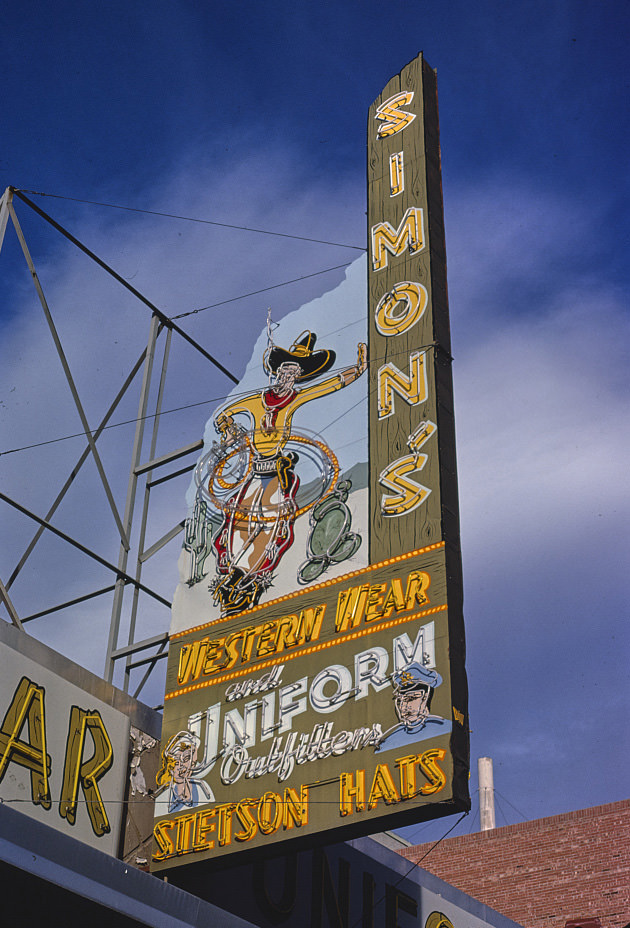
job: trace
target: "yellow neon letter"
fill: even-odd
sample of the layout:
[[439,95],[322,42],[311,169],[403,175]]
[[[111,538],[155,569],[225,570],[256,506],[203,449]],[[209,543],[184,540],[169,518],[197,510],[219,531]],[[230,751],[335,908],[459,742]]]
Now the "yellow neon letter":
[[192,848],[195,852],[213,848],[215,844],[214,840],[209,836],[216,830],[216,821],[209,821],[216,817],[217,812],[216,808],[195,813],[194,818],[194,828]]
[[400,781],[400,792],[402,800],[412,798],[416,795],[416,764],[420,759],[418,755],[412,754],[401,758],[397,758],[394,765],[398,768]]
[[431,420],[422,420],[406,441],[411,452],[416,453],[437,430],[437,426]]
[[[46,751],[46,737],[44,701],[45,693],[44,688],[35,684],[26,677],[22,677],[0,728],[0,783],[3,778],[10,763],[15,763],[31,771],[31,797],[34,804],[41,804],[46,811],[52,806],[48,779],[51,768],[51,758]],[[20,739],[20,734],[26,721],[28,721],[29,742]]]
[[168,833],[175,825],[175,821],[158,821],[154,827],[154,838],[159,850],[152,856],[156,860],[163,860],[175,853],[175,846],[172,839]]
[[377,109],[374,118],[381,121],[377,131],[377,138],[383,138],[401,131],[415,119],[415,114],[400,109],[400,107],[409,105],[412,101],[414,96],[414,91],[406,91],[397,93],[382,103]]
[[232,819],[234,808],[231,804],[218,806],[216,810],[219,819],[218,834],[218,842],[221,847],[231,843],[232,833]]
[[[375,324],[380,334],[387,336],[394,336],[406,332],[422,318],[428,302],[428,295],[424,286],[416,282],[404,281],[397,284],[380,299],[375,311]],[[399,316],[394,313],[402,302],[405,306]]]
[[386,221],[375,224],[371,229],[372,261],[373,270],[378,271],[388,266],[388,253],[398,257],[408,248],[411,255],[423,250],[424,246],[423,221],[423,209],[416,207],[409,207],[405,213],[398,228],[394,229],[392,225]]
[[368,809],[372,809],[376,807],[379,799],[383,799],[387,805],[401,800],[394,784],[392,776],[387,764],[379,764],[376,769],[373,780],[368,801]]
[[389,160],[390,182],[390,197],[396,196],[403,192],[404,188],[404,159],[402,150],[399,152],[391,155]]
[[378,419],[389,417],[395,411],[392,391],[396,392],[407,402],[411,405],[416,405],[427,400],[428,393],[427,380],[423,352],[415,351],[409,357],[409,363],[410,373],[408,378],[391,363],[383,365],[378,372]]
[[238,841],[245,842],[254,837],[258,829],[258,824],[256,820],[252,815],[248,807],[251,803],[257,803],[257,800],[243,799],[236,805],[235,814],[244,830],[234,833],[234,838]]
[[335,621],[335,631],[338,633],[357,626],[361,622],[370,588],[370,584],[365,584],[359,587],[352,587],[339,593],[338,598],[337,609]]
[[187,683],[191,678],[196,680],[202,672],[208,651],[209,639],[205,638],[182,647],[179,656],[178,682],[180,685]]
[[313,640],[318,640],[326,607],[325,603],[312,608],[305,609],[300,612],[298,630],[297,635],[299,644]]
[[403,457],[389,464],[379,475],[379,483],[392,492],[393,495],[382,494],[381,503],[381,512],[383,516],[399,516],[412,511],[420,505],[430,494],[431,490],[422,485],[417,483],[405,476],[417,470],[421,471],[429,457],[424,454],[411,454]]
[[[71,825],[75,825],[79,786],[83,790],[87,810],[94,833],[99,837],[111,830],[104,804],[97,783],[111,767],[114,759],[112,745],[100,714],[97,710],[87,711],[73,705],[71,712],[64,767],[59,813]],[[90,731],[94,749],[92,757],[83,762],[87,729]]]
[[273,833],[278,830],[282,822],[283,816],[283,799],[279,794],[269,791],[264,793],[259,802],[258,809],[258,823],[261,834],[268,835]]
[[295,826],[298,827],[308,824],[308,786],[301,784],[299,798],[296,790],[285,786],[284,797],[283,824],[283,829],[289,829]]
[[441,791],[446,783],[446,775],[437,762],[443,760],[446,754],[445,750],[441,748],[428,750],[422,754],[419,760],[420,769],[429,782],[419,789],[421,794],[428,795]]
[[345,816],[351,814],[355,811],[360,812],[365,810],[365,770],[357,770],[356,775],[356,785],[354,785],[354,779],[351,773],[341,773],[339,781],[340,787],[340,815]]

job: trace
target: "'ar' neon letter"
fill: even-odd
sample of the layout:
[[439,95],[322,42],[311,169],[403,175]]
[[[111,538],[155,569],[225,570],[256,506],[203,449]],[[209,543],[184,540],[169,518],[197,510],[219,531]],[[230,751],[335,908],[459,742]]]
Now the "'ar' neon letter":
[[[3,778],[10,763],[15,763],[31,771],[31,801],[47,810],[51,808],[51,798],[48,779],[51,769],[51,758],[46,751],[45,700],[45,690],[26,677],[22,677],[0,728],[0,783]],[[28,722],[28,741],[21,740],[20,735],[25,722]]]
[[[87,711],[73,705],[71,711],[59,809],[59,813],[71,825],[75,825],[79,790],[81,786],[85,797],[86,805],[93,831],[99,837],[111,830],[104,804],[97,783],[113,765],[113,749],[106,729],[100,714],[97,710]],[[83,762],[87,730],[90,731],[94,749],[92,757]]]

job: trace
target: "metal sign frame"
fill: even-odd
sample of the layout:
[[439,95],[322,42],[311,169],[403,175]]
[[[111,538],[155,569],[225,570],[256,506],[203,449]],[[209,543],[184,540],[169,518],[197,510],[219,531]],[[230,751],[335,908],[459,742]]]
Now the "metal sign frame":
[[[87,441],[86,445],[45,515],[39,515],[5,493],[0,493],[1,500],[38,526],[6,582],[0,581],[0,598],[13,625],[23,631],[26,623],[103,595],[114,594],[103,677],[109,682],[113,681],[118,662],[124,662],[123,690],[130,691],[132,671],[143,668],[144,672],[135,687],[134,697],[140,694],[157,662],[166,658],[167,631],[140,640],[136,638],[136,626],[141,594],[169,610],[171,603],[142,581],[143,565],[183,530],[183,520],[157,540],[147,541],[147,528],[152,488],[193,469],[194,463],[169,472],[162,470],[168,465],[198,452],[203,442],[197,441],[155,458],[172,337],[177,335],[235,384],[236,377],[177,324],[86,246],[18,189],[9,186],[0,200],[0,250],[10,220],[15,231]],[[96,428],[90,428],[81,398],[15,208],[16,200],[27,206],[129,292],[151,312],[147,344],[124,380]],[[56,536],[105,568],[113,577],[113,583],[87,592],[83,595],[48,607],[34,614],[20,616],[10,591],[45,531]],[[82,467],[90,457],[94,461],[120,541],[117,564],[55,526],[52,520]],[[124,511],[118,508],[96,443],[123,398],[141,374],[138,409]],[[132,588],[127,641],[121,641],[121,619],[126,587]],[[161,362],[156,365],[159,338],[163,344]],[[152,388],[157,378],[156,400],[151,405]],[[148,438],[146,424],[150,419],[153,423]],[[164,629],[168,627],[168,613],[164,611]],[[139,541],[131,543],[137,528]]]

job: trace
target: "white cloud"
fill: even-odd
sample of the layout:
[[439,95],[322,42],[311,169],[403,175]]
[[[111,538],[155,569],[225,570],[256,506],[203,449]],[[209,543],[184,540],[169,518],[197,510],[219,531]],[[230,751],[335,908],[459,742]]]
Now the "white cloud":
[[[601,751],[601,722],[582,729],[564,723],[585,699],[576,669],[587,662],[604,669],[601,688],[589,692],[587,712],[607,723],[621,718],[621,708],[610,695],[618,690],[624,626],[619,607],[626,600],[624,578],[618,568],[620,533],[628,518],[626,401],[622,390],[628,363],[622,351],[628,335],[619,297],[591,265],[580,268],[575,256],[588,250],[595,218],[579,204],[561,201],[522,181],[507,180],[450,192],[446,202],[456,410],[474,752],[503,754],[501,772],[508,790],[537,773],[534,745],[540,728],[552,754],[554,742],[563,748],[548,759],[548,802],[566,803],[560,772],[571,756],[584,756],[589,741]],[[92,214],[72,227],[78,236],[170,315],[350,260],[357,254],[290,240],[115,212]],[[305,183],[288,150],[269,150],[233,163],[221,176],[193,157],[160,186],[148,208],[359,244],[364,239],[363,185],[350,189],[334,182]],[[150,314],[68,247],[54,240],[50,253],[34,256],[93,425],[107,405],[124,373],[144,346]],[[80,430],[34,296],[12,295],[19,312],[0,345],[3,449]],[[181,325],[240,376],[271,305],[276,319],[336,285],[345,276],[342,271],[186,318]],[[157,454],[197,439],[210,412],[232,384],[176,339],[165,399],[166,408],[208,400],[208,405],[165,417]],[[43,514],[84,442],[78,439],[0,458],[5,490]],[[23,613],[39,608],[43,599],[63,600],[111,579],[51,541],[14,589],[16,604]],[[116,561],[115,535],[91,461],[77,481],[77,499],[65,503],[56,523]],[[34,623],[29,629],[63,650],[72,633],[79,642],[72,650],[93,669],[101,673],[105,641],[82,630],[107,627],[105,600]],[[151,541],[184,516],[187,476],[154,492]],[[108,431],[100,444],[119,501],[124,500],[132,427]],[[6,579],[31,528],[3,506],[3,518],[16,545],[4,545],[0,573]],[[177,582],[177,541],[145,575],[169,598]],[[142,635],[166,629],[169,616],[150,608],[143,620]],[[123,404],[114,421],[135,416],[135,400]],[[605,802],[607,796],[581,787],[578,795]],[[365,287],[356,275],[357,300]]]
[[542,546],[571,540],[578,524],[613,510],[628,511],[628,489],[622,474],[628,454],[628,432],[623,426],[628,394],[624,390],[629,324],[618,293],[596,274],[593,264],[580,264],[575,260],[589,245],[598,217],[593,209],[526,186],[522,180],[510,179],[459,192],[447,213],[456,413],[461,501],[465,536],[480,549],[493,542],[507,560],[525,535],[536,537]]
[[[287,238],[117,211],[81,211],[54,201],[44,201],[42,206],[66,224],[77,237],[170,316],[353,260],[359,252]],[[95,427],[146,342],[151,312],[16,200],[16,209],[32,244],[33,258],[91,425]],[[232,163],[221,175],[201,158],[181,165],[144,206],[150,209],[334,241],[361,244],[364,235],[362,210],[348,208],[358,197],[345,186],[314,182],[303,187],[299,164],[286,147],[263,151]],[[7,296],[13,315],[0,346],[2,452],[82,431],[34,290],[16,286]],[[344,267],[332,273],[187,317],[179,324],[232,371],[240,376],[271,304],[276,319],[344,279]],[[162,419],[157,455],[201,437],[205,421],[233,384],[206,360],[174,336],[163,407],[207,403]],[[111,583],[111,575],[55,539],[41,542],[11,592],[21,616]],[[4,491],[43,516],[84,446],[84,438],[73,439],[0,456]],[[118,555],[114,523],[93,463],[89,458],[52,522],[114,563]],[[104,599],[38,620],[27,628],[33,633],[64,650],[70,626],[91,629],[71,650],[93,670],[102,671],[106,639]],[[105,431],[98,444],[118,505],[123,509],[134,425]],[[149,543],[185,516],[184,494],[188,476],[153,491]],[[0,574],[6,581],[36,526],[3,504],[5,544],[0,563]],[[170,599],[177,581],[177,542],[146,566],[143,578]],[[148,606],[139,634],[153,634],[168,628],[166,609]],[[137,383],[112,417],[112,423],[134,418],[137,411]]]

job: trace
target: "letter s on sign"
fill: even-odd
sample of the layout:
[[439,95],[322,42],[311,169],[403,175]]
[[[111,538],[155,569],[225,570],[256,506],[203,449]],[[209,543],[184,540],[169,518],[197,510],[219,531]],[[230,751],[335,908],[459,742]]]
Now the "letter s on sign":
[[399,109],[403,106],[408,106],[413,101],[414,91],[404,91],[396,94],[384,101],[377,109],[374,118],[382,122],[378,127],[376,137],[380,139],[400,132],[416,118],[415,114]]
[[389,490],[393,491],[392,495],[383,494],[381,500],[381,512],[383,516],[399,516],[412,511],[424,501],[430,493],[430,489],[410,479],[407,475],[423,468],[428,458],[426,454],[414,454],[405,456],[389,464],[379,475],[379,483]]

